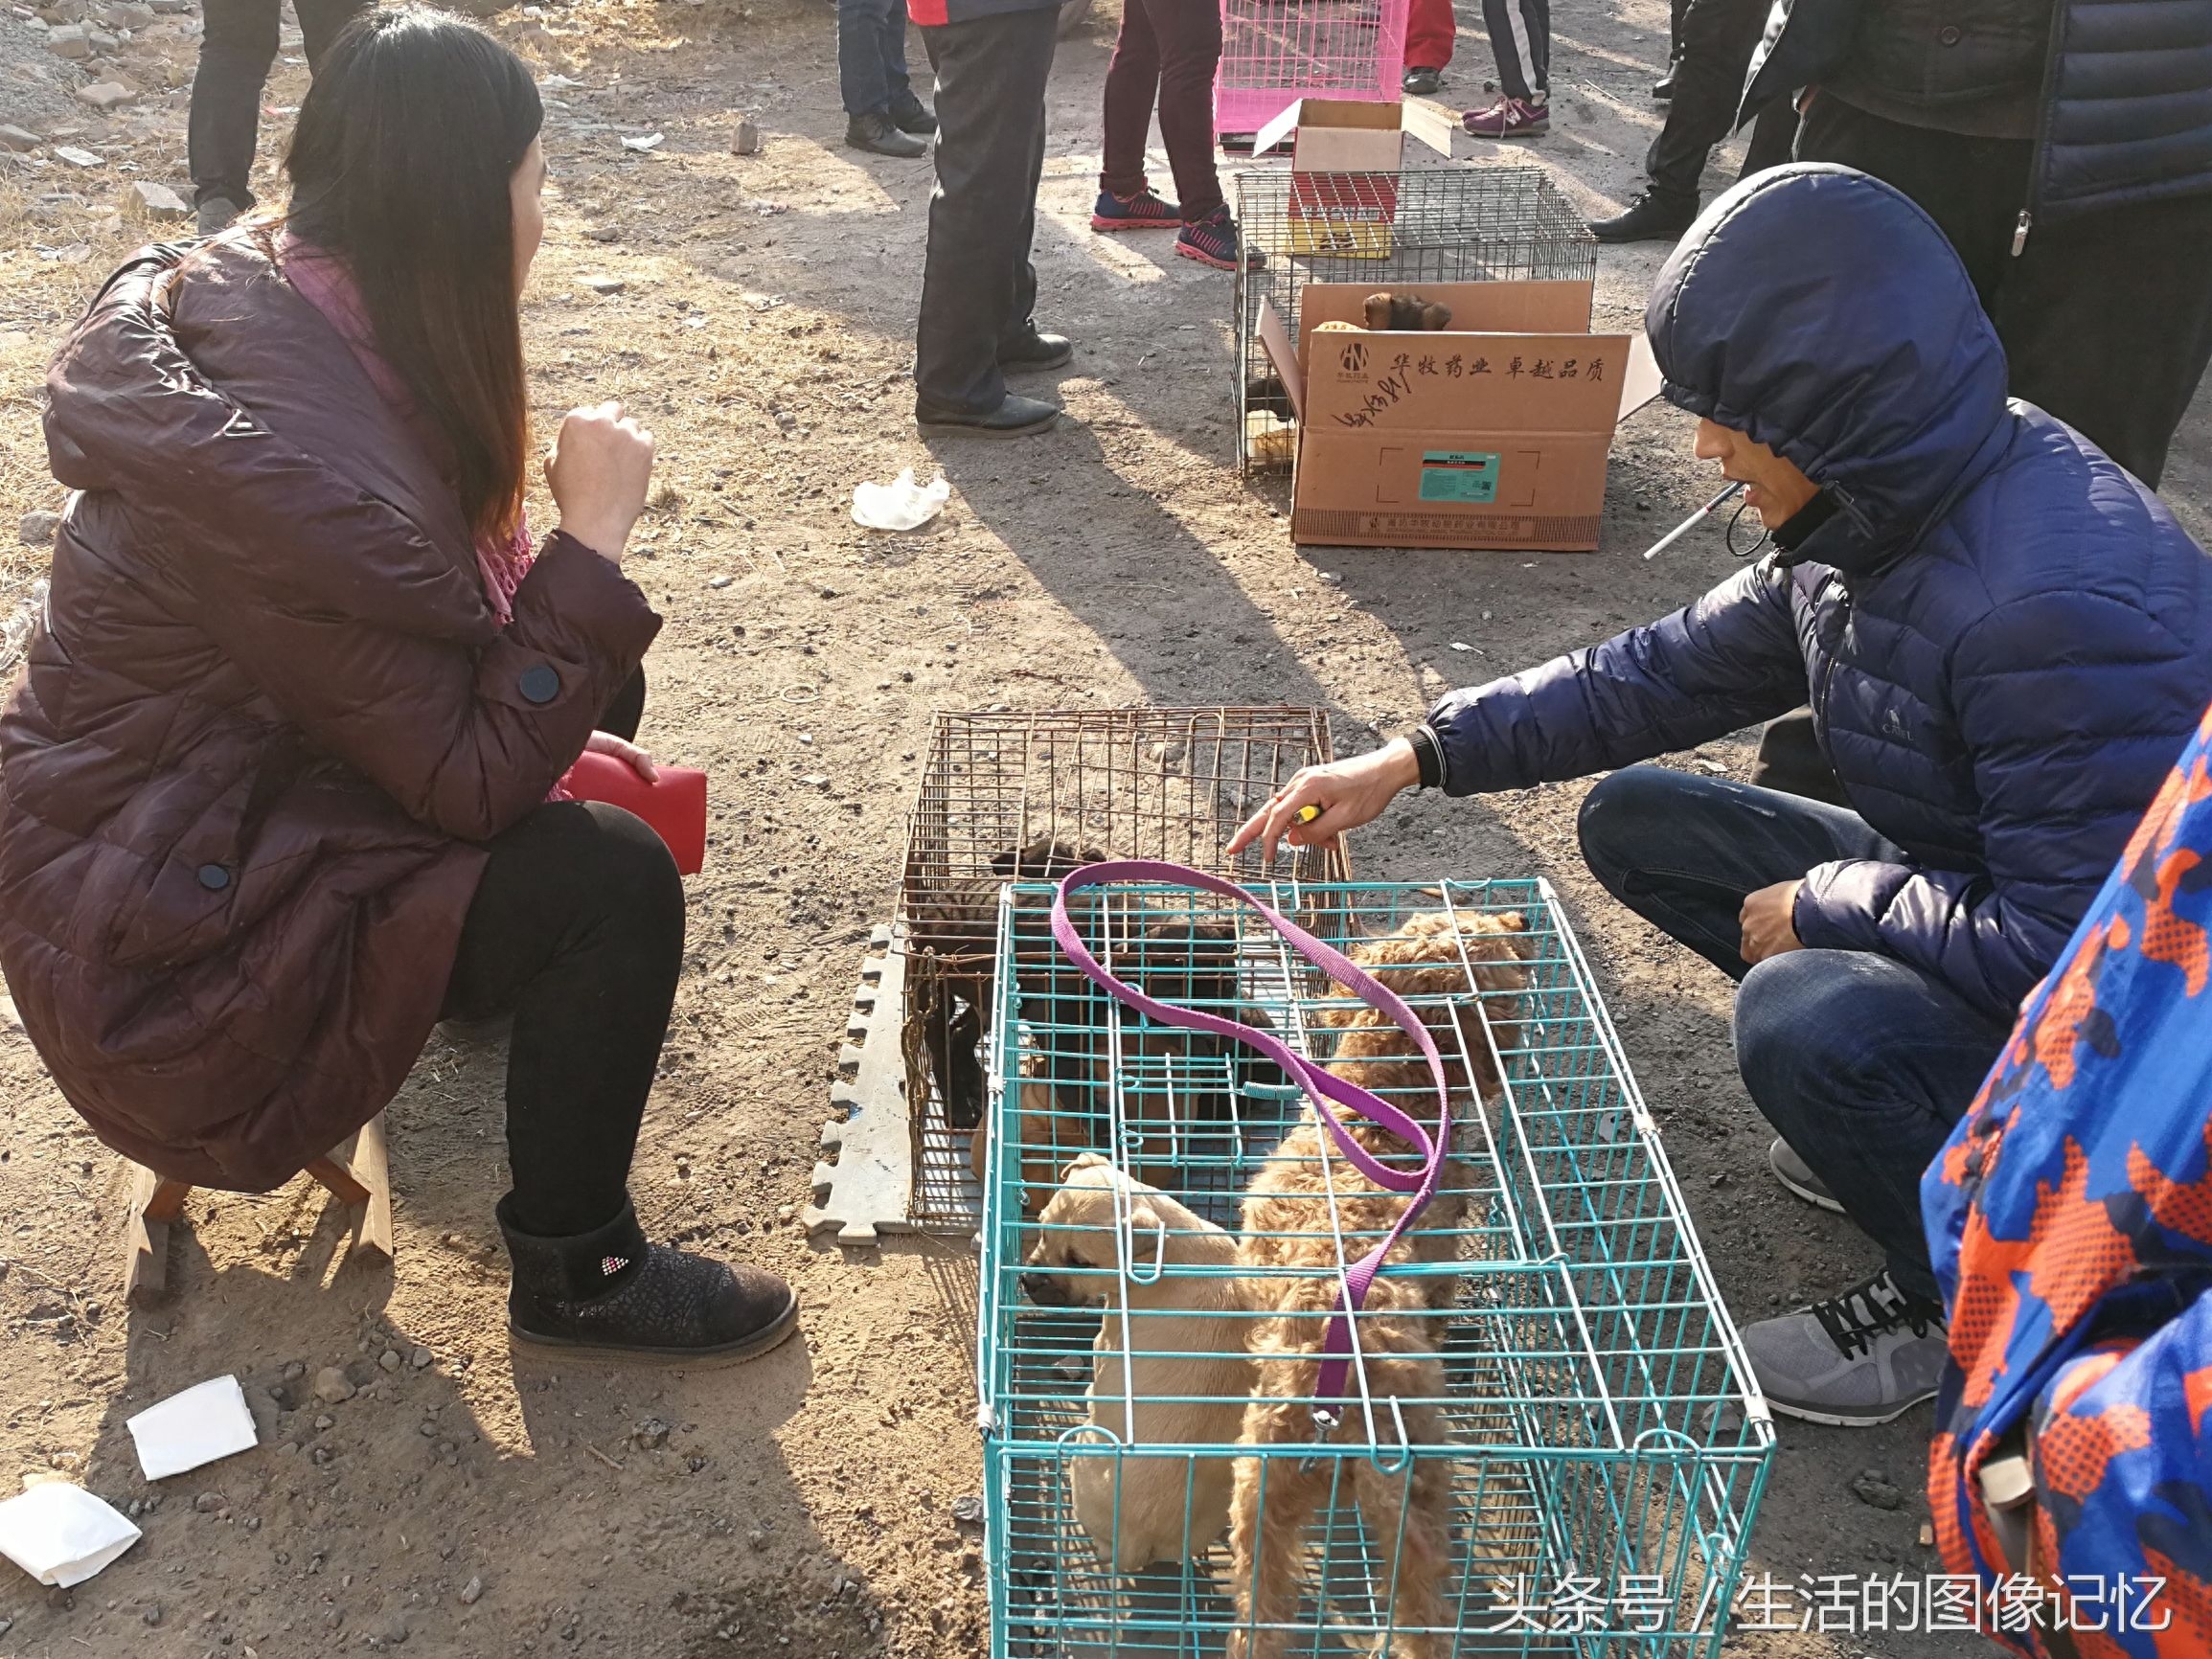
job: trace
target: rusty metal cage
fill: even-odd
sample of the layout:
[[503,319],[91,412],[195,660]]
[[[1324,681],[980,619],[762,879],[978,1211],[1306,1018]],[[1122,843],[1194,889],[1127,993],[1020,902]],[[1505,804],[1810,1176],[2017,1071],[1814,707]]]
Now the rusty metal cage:
[[1289,470],[1292,414],[1288,398],[1259,340],[1262,302],[1271,305],[1294,345],[1300,336],[1303,290],[1311,283],[1357,283],[1380,290],[1417,290],[1422,284],[1505,280],[1594,280],[1597,243],[1569,200],[1541,167],[1446,163],[1409,168],[1401,172],[1297,173],[1283,168],[1254,168],[1236,174],[1237,216],[1244,240],[1266,256],[1263,269],[1239,271],[1234,284],[1235,397],[1239,464],[1247,472]]
[[[971,1231],[981,1216],[969,1142],[982,1119],[999,891],[1008,881],[1050,879],[1082,863],[1105,856],[1170,859],[1240,879],[1257,879],[1263,861],[1256,848],[1232,858],[1223,850],[1237,827],[1300,768],[1334,758],[1327,715],[1319,709],[1282,707],[1131,708],[938,714],[909,830],[899,912],[905,1000],[901,1031],[914,1166],[908,1222],[924,1230]],[[1302,882],[1341,881],[1350,874],[1341,841],[1293,852],[1277,872]]]

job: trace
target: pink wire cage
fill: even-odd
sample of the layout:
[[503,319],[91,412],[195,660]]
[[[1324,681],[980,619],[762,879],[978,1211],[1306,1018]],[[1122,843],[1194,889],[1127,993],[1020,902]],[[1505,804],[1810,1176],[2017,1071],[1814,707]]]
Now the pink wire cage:
[[1215,129],[1218,134],[1256,132],[1300,98],[1315,97],[1395,102],[1401,97],[1409,0],[1223,0],[1223,46],[1215,83]]

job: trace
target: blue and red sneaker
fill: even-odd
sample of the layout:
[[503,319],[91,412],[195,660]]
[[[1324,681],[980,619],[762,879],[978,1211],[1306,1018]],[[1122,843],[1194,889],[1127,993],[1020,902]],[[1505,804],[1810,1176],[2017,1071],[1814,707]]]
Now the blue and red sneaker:
[[1181,215],[1176,205],[1162,198],[1147,186],[1126,199],[1102,189],[1094,206],[1092,223],[1093,230],[1111,232],[1175,227],[1181,223]]
[[1198,219],[1185,222],[1175,246],[1176,254],[1222,270],[1236,270],[1241,262],[1245,269],[1255,270],[1265,267],[1266,258],[1260,251],[1243,246],[1239,230],[1224,203]]

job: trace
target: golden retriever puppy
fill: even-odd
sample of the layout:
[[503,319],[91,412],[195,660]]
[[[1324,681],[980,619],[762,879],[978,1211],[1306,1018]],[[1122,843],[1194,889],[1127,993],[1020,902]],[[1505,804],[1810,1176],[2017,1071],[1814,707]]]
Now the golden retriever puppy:
[[[1123,1444],[1214,1444],[1224,1448],[1220,1457],[1081,1455],[1067,1459],[1075,1513],[1102,1558],[1122,1574],[1204,1553],[1228,1526],[1234,1443],[1251,1387],[1234,1237],[1092,1152],[1070,1164],[1063,1184],[1045,1206],[1022,1281],[1031,1300],[1044,1307],[1104,1305],[1089,1387],[1090,1420]],[[1133,1271],[1121,1275],[1119,1211],[1128,1217]],[[1213,1268],[1215,1273],[1177,1273],[1177,1268]]]
[[[1286,1651],[1300,1600],[1305,1527],[1339,1477],[1357,1502],[1377,1559],[1376,1593],[1390,1605],[1389,1659],[1428,1659],[1448,1649],[1451,1546],[1449,1460],[1425,1456],[1389,1474],[1368,1456],[1315,1461],[1282,1455],[1239,1459],[1231,1505],[1232,1594],[1243,1627],[1229,1637],[1228,1659],[1272,1659]],[[1253,1326],[1254,1396],[1243,1416],[1242,1444],[1289,1447],[1315,1439],[1311,1406],[1339,1286],[1332,1207],[1353,1259],[1379,1243],[1408,1203],[1408,1195],[1379,1190],[1334,1148],[1309,1105],[1246,1190],[1239,1252]],[[1518,993],[1526,987],[1521,916],[1435,912],[1413,916],[1390,936],[1359,942],[1345,952],[1403,999],[1449,998],[1418,1010],[1444,1057],[1456,1116],[1501,1087],[1492,1034],[1508,1047]],[[1401,1420],[1409,1444],[1433,1448],[1446,1441],[1441,1331],[1457,1284],[1450,1275],[1377,1276],[1356,1327],[1386,1461]],[[1315,1016],[1316,1036],[1339,1033],[1326,1069],[1389,1099],[1419,1120],[1433,1109],[1433,1081],[1419,1050],[1388,1017],[1341,992]],[[1453,1260],[1467,1217],[1469,1172],[1448,1161],[1435,1196],[1387,1263]],[[1371,1122],[1334,1106],[1352,1138],[1370,1154],[1407,1162],[1408,1146]],[[1365,1437],[1365,1419],[1357,1402],[1345,1402],[1335,1443]]]

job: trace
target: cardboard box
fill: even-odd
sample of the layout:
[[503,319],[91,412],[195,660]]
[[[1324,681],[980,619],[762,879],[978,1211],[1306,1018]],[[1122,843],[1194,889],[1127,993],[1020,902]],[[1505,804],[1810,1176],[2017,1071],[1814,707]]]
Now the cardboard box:
[[1302,338],[1294,352],[1279,315],[1263,303],[1260,330],[1265,349],[1286,386],[1298,424],[1291,530],[1296,544],[1593,552],[1597,548],[1611,439],[1617,422],[1657,394],[1661,380],[1643,335],[1590,333],[1593,283],[1585,281],[1394,284],[1450,307],[1454,326],[1440,332],[1323,331],[1324,322],[1359,323],[1370,285],[1311,284],[1301,292]]
[[1255,137],[1254,155],[1265,155],[1293,132],[1292,185],[1287,250],[1290,255],[1386,259],[1390,256],[1397,203],[1396,176],[1402,169],[1404,141],[1409,135],[1448,159],[1457,121],[1440,106],[1418,100],[1386,102],[1308,98],[1291,104]]

